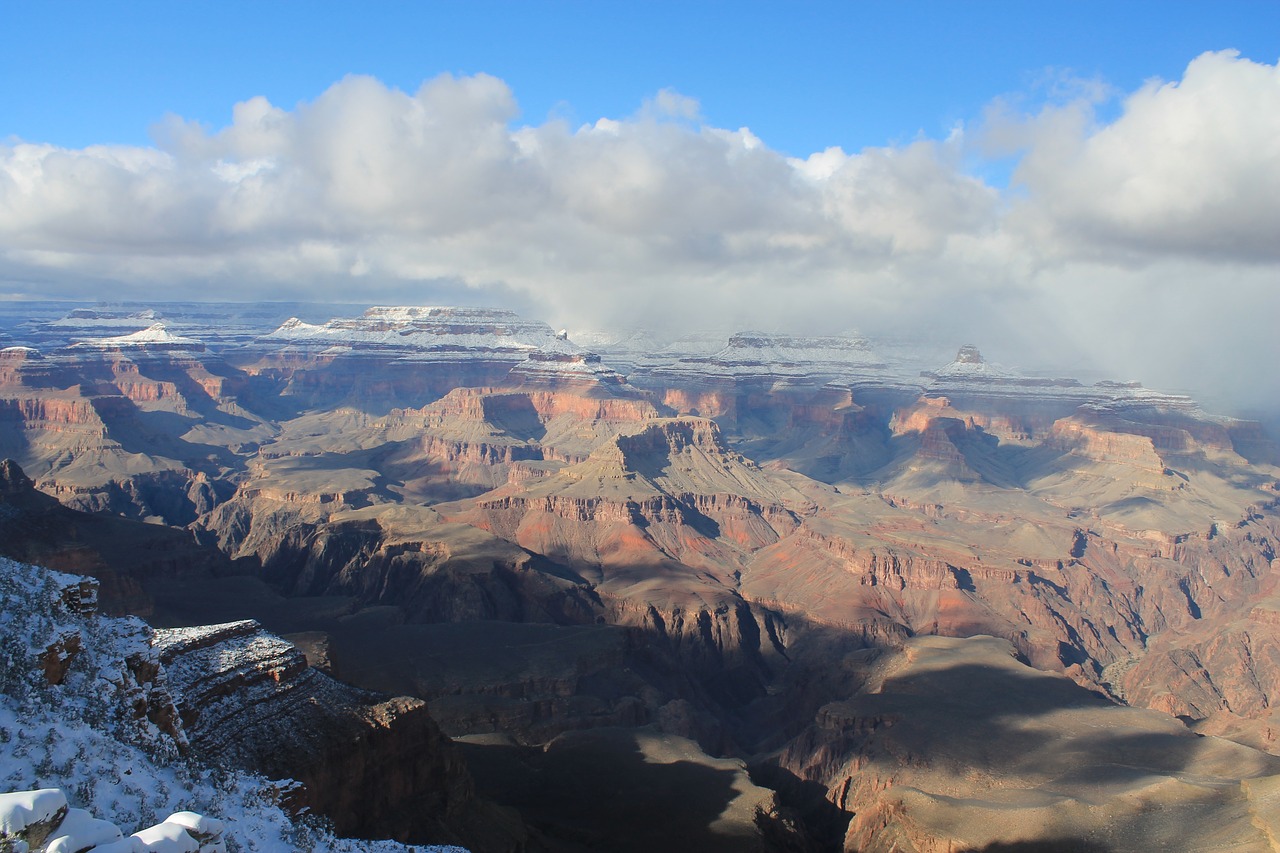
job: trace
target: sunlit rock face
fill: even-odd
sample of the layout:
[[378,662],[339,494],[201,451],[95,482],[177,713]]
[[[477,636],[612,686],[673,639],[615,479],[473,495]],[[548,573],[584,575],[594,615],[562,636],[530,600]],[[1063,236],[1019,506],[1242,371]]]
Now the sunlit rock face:
[[47,354],[25,347],[0,352],[0,445],[46,490],[70,506],[175,524],[188,523],[231,491],[229,481],[239,466],[237,454],[255,445],[273,430],[265,420],[249,411],[252,395],[249,378],[194,338],[174,334],[160,322],[138,332],[87,340]]
[[[819,337],[747,332],[669,340],[640,335],[576,337],[501,310],[375,307],[358,316],[284,321],[233,347],[165,318],[50,352],[18,347],[0,353],[9,416],[0,432],[41,489],[67,504],[187,525],[180,533],[226,562],[197,572],[144,570],[103,551],[104,592],[179,624],[254,620],[291,636],[308,657],[345,680],[430,701],[450,736],[490,739],[466,747],[488,769],[483,783],[536,811],[546,802],[522,783],[561,759],[532,753],[558,740],[574,762],[649,743],[635,732],[686,739],[711,756],[773,756],[751,771],[780,792],[759,835],[781,845],[788,825],[820,850],[848,842],[859,849],[944,848],[946,803],[964,796],[913,765],[914,748],[892,739],[862,741],[861,718],[821,710],[868,697],[879,660],[907,660],[923,638],[993,637],[1040,673],[1055,673],[1051,692],[1143,707],[1168,723],[1277,752],[1270,699],[1280,674],[1280,619],[1274,618],[1280,477],[1272,441],[1258,425],[1210,415],[1189,398],[1124,384],[1032,375],[989,362],[975,346],[937,348],[852,335]],[[926,648],[928,660],[1023,684],[991,646],[942,643]],[[1155,824],[1104,793],[1099,812],[1117,825],[1105,845],[1119,851]],[[995,779],[1008,770],[1000,754],[964,752],[946,765],[964,778]],[[1224,774],[1221,826],[1239,827],[1243,775]],[[885,762],[880,788],[858,789],[857,766],[873,753]],[[1092,722],[1173,736],[1150,718],[1102,715]],[[1028,750],[1065,750],[1052,732],[1032,726]],[[1016,714],[1016,693],[993,689],[991,715]],[[1245,787],[1257,794],[1273,773],[1265,758],[1254,767]],[[1014,844],[1014,836],[975,833],[952,845]],[[556,827],[565,839],[600,828],[582,816]],[[1019,779],[1018,810],[1043,794],[1041,782]],[[570,733],[599,728],[632,733],[575,739]],[[911,786],[931,797],[928,809],[902,792]],[[1114,796],[1157,797],[1139,784]],[[640,780],[647,761],[619,763]],[[938,680],[939,701],[959,685]]]

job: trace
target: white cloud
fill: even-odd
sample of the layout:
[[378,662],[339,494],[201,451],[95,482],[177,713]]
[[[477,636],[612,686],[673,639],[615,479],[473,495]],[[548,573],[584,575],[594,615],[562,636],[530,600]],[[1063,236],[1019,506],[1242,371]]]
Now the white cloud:
[[[628,117],[606,117],[575,130],[559,120],[512,130],[517,104],[506,83],[488,76],[434,78],[409,94],[367,77],[345,77],[314,100],[286,110],[258,96],[235,106],[230,126],[214,130],[172,116],[157,128],[155,148],[96,147],[76,151],[20,141],[0,148],[0,291],[39,281],[41,295],[96,297],[113,279],[130,297],[350,297],[354,278],[370,300],[411,300],[424,281],[459,281],[507,299],[522,294],[559,325],[625,321],[793,326],[827,330],[930,322],[977,344],[1013,341],[1042,348],[1042,359],[1091,356],[1112,369],[1179,363],[1198,369],[1153,322],[1185,329],[1179,305],[1201,313],[1236,295],[1253,317],[1280,317],[1280,295],[1265,285],[1280,264],[1280,79],[1275,68],[1220,52],[1195,59],[1178,82],[1152,81],[1124,100],[1119,118],[1102,123],[1096,110],[1105,86],[1054,83],[1073,100],[1026,117],[1004,104],[975,130],[848,154],[836,146],[801,159],[785,158],[749,131],[707,127],[697,101],[666,89]],[[1202,379],[1277,361],[1277,345],[1253,322],[1233,331],[1225,320],[1196,346],[1218,348]],[[1006,193],[969,174],[965,164],[984,151],[1018,152],[1017,190]],[[1260,385],[1280,397],[1275,378]]]
[[1026,207],[1040,233],[1061,243],[1060,250],[1070,255],[1096,255],[1100,253],[1171,254],[1274,262],[1280,260],[1277,225],[1280,221],[1280,68],[1240,59],[1234,52],[1206,53],[1191,62],[1180,82],[1150,81],[1125,100],[1123,114],[1110,125],[1095,127],[1091,109],[1083,102],[1042,114],[1025,127],[1030,145],[1016,175],[1031,193]]

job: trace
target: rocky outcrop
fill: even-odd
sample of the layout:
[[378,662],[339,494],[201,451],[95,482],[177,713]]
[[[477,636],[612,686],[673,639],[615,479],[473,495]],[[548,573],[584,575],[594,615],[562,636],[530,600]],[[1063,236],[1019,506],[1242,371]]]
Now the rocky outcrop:
[[298,801],[331,818],[341,834],[418,841],[456,841],[477,804],[465,765],[429,716],[424,702],[407,698],[389,699],[344,685],[309,667],[300,651],[249,621],[201,628],[158,630],[153,641],[168,676],[185,729],[196,751],[275,778],[295,778],[306,786]]
[[30,849],[39,853],[89,853],[93,851],[133,851],[137,853],[225,853],[224,825],[221,820],[187,811],[176,812],[160,823],[134,833],[126,840],[122,831],[112,822],[93,817],[87,810],[68,807],[66,794],[57,788],[0,794],[0,849],[24,851]]
[[349,595],[365,605],[395,605],[414,623],[490,619],[576,624],[593,622],[600,613],[600,605],[583,580],[552,561],[467,526],[435,523],[421,526],[422,515],[406,509],[398,516],[374,508],[338,515],[326,524],[297,529],[264,560],[265,576],[296,595]]
[[[921,521],[914,506],[901,515],[882,507],[873,525],[846,528],[824,514],[805,521],[795,534],[755,554],[742,576],[741,592],[751,600],[851,630],[861,625],[889,620],[909,632],[963,636],[982,632],[1004,637],[1038,667],[1068,672],[1085,682],[1100,683],[1104,666],[1143,654],[1151,637],[1170,631],[1178,634],[1229,616],[1223,602],[1246,598],[1268,573],[1267,537],[1251,525],[1210,539],[1187,536],[1163,546],[1144,537],[1109,538],[1065,524],[1034,530],[1041,551],[1000,551],[1015,544],[1031,545],[1030,529],[985,541],[982,550],[924,544],[919,540],[936,526],[954,523],[942,507],[934,508],[935,519]],[[1008,529],[1012,519],[974,519],[973,523]]]
[[750,552],[773,543],[796,527],[799,512],[808,511],[804,496],[770,481],[751,462],[727,449],[712,421],[683,418],[648,422],[601,445],[587,460],[539,480],[510,486],[476,500],[440,508],[446,518],[476,525],[535,552],[547,554],[609,587],[611,573],[624,579],[629,565],[679,562],[725,579]]
[[977,407],[967,410],[957,408],[947,396],[931,395],[921,397],[915,404],[898,409],[891,418],[890,428],[894,435],[927,432],[938,419],[946,419],[963,424],[965,429],[978,430],[997,438],[1001,442],[1022,444],[1044,440],[1064,413],[1062,406],[1003,406],[1004,411],[994,411]]
[[[187,688],[196,681],[220,719],[238,705],[245,721],[253,717],[255,702],[270,701],[254,671],[253,660],[263,664],[257,674],[276,683],[277,691],[306,690],[310,680],[274,639],[235,628],[191,632],[185,639],[185,661],[169,641],[162,655],[152,632],[141,620],[102,617],[91,611],[94,584],[90,579],[0,559],[0,708],[0,777],[18,792],[0,794],[0,849],[44,853],[64,851],[222,851],[229,845],[281,849],[338,849],[358,853],[392,853],[406,849],[394,843],[338,840],[326,828],[295,825],[279,805],[299,793],[296,782],[273,783],[237,770],[217,755],[217,771],[191,751],[184,720],[173,702],[178,687],[165,662],[175,665]],[[421,758],[440,743],[419,703],[382,699],[372,701],[363,721],[391,744],[368,753],[392,770],[406,744],[399,734],[427,734],[428,741],[409,753]],[[458,833],[475,838],[479,849],[512,849],[520,828],[518,822],[508,824],[517,835],[504,834],[504,816],[472,801],[472,809],[454,810]],[[329,745],[347,752],[342,770],[356,778],[371,777],[365,786],[373,792],[390,790],[393,800],[414,795],[413,780],[388,787],[388,777],[357,767],[360,752],[348,741]],[[210,670],[196,673],[190,666],[201,638],[218,646],[228,660],[210,662]],[[48,679],[49,648],[70,652],[57,679]],[[355,710],[349,702],[344,708],[312,709],[311,721]],[[239,733],[262,747],[262,720]],[[397,809],[395,801],[371,803],[375,817]],[[177,802],[199,810],[178,812],[148,828]],[[119,825],[149,827],[124,838]],[[359,733],[350,728],[320,733],[344,737]],[[370,823],[356,804],[355,825]],[[229,826],[205,815],[212,811],[228,818]],[[384,835],[393,829],[389,824],[369,831]],[[317,739],[317,733],[303,731],[298,737]],[[277,703],[276,711],[289,714],[286,703]],[[430,816],[418,814],[415,822],[425,824]],[[186,716],[199,727],[188,703]],[[255,649],[272,650],[255,658]]]
[[1215,532],[1212,537],[1185,538],[1176,545],[1177,557],[1195,571],[1180,587],[1192,616],[1172,623],[1172,629],[1153,637],[1141,655],[1136,655],[1116,671],[1117,690],[1129,703],[1159,709],[1193,723],[1199,731],[1226,734],[1274,752],[1280,748],[1280,722],[1273,707],[1280,661],[1280,619],[1276,619],[1277,545],[1280,539],[1273,519],[1255,519],[1234,529]]

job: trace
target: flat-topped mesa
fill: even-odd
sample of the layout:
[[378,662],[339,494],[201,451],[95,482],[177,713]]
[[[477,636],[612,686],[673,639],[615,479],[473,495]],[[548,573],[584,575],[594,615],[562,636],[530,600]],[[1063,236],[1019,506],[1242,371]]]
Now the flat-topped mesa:
[[710,354],[690,353],[671,358],[668,363],[653,366],[649,372],[656,378],[719,382],[764,381],[786,381],[820,385],[831,380],[854,381],[871,377],[882,381],[887,365],[874,351],[865,339],[855,336],[800,336],[752,331],[743,331],[730,336],[725,346]]
[[37,348],[21,345],[7,346],[0,350],[0,361],[9,362],[16,362],[43,358],[42,354]]
[[153,308],[140,309],[136,306],[98,306],[94,308],[77,308],[67,313],[64,317],[40,325],[62,330],[64,334],[76,335],[80,337],[102,336],[104,331],[114,331],[124,333],[143,330],[158,320],[162,319],[162,314]]
[[620,387],[626,385],[626,377],[603,363],[600,356],[589,352],[569,353],[533,351],[512,369],[511,377],[524,383],[557,387],[568,387],[599,384]]
[[190,332],[197,331],[193,324],[170,318],[167,312],[133,306],[104,306],[75,309],[59,319],[29,325],[27,332],[34,343],[51,350],[82,355],[87,351],[123,351],[131,354],[147,351],[204,351],[204,342],[173,331]]
[[354,318],[334,318],[323,324],[313,324],[294,318],[257,340],[251,349],[261,358],[249,371],[278,377],[289,383],[285,393],[327,400],[353,395],[363,399],[385,399],[397,404],[419,405],[459,387],[508,387],[515,386],[593,388],[607,395],[628,390],[622,376],[543,322],[526,320],[511,311],[479,308],[425,307],[375,307]]
[[49,391],[70,389],[82,396],[122,396],[141,405],[159,404],[166,408],[186,411],[188,406],[212,405],[243,393],[247,387],[247,377],[227,364],[222,356],[208,349],[203,340],[174,333],[165,322],[155,322],[144,329],[122,335],[80,340],[42,360],[27,359],[15,365],[15,377],[21,377],[21,387]]
[[849,401],[855,391],[860,400],[878,400],[887,393],[893,398],[917,395],[922,383],[903,381],[863,337],[852,334],[837,336],[805,336],[742,330],[714,343],[710,336],[689,336],[645,354],[633,348],[645,339],[638,334],[609,346],[624,348],[620,353],[607,348],[605,358],[633,366],[627,381],[654,394],[675,413],[717,418],[733,432],[743,427],[740,417],[757,425],[768,421],[771,431],[784,422],[798,427],[815,426],[813,419],[833,422],[828,413]]
[[647,329],[630,329],[616,332],[593,330],[569,331],[567,336],[578,344],[602,355],[628,375],[643,377],[655,369],[666,366],[686,357],[709,356],[723,349],[729,335],[727,331],[706,331],[673,338],[660,332]]
[[514,312],[496,309],[437,307],[372,307],[357,318],[334,318],[323,324],[312,324],[293,317],[274,331],[260,338],[260,344],[276,343],[300,351],[332,354],[390,354],[427,361],[465,360],[483,355],[516,363],[535,351],[577,355],[586,351],[556,335],[546,323],[525,320]]
[[923,378],[932,380],[924,391],[928,397],[946,397],[955,400],[982,401],[984,405],[1004,405],[1011,401],[1055,404],[1064,415],[1080,406],[1104,407],[1110,411],[1139,413],[1146,415],[1177,413],[1197,418],[1205,417],[1194,401],[1186,396],[1153,391],[1136,382],[1100,381],[1089,386],[1069,377],[1043,377],[1023,374],[985,360],[976,346],[966,344],[960,348],[955,359],[944,367],[920,372]]
[[0,388],[23,385],[30,381],[29,377],[36,375],[46,375],[57,370],[51,368],[50,363],[38,349],[26,346],[11,346],[0,349]]

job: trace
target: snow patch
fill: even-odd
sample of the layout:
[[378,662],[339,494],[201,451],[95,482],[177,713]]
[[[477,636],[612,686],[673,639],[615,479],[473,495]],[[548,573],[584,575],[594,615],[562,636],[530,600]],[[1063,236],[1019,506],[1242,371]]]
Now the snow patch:
[[142,330],[119,336],[86,340],[74,345],[74,348],[110,349],[139,347],[154,348],[203,348],[203,344],[197,339],[175,335],[169,331],[164,323],[157,322]]

